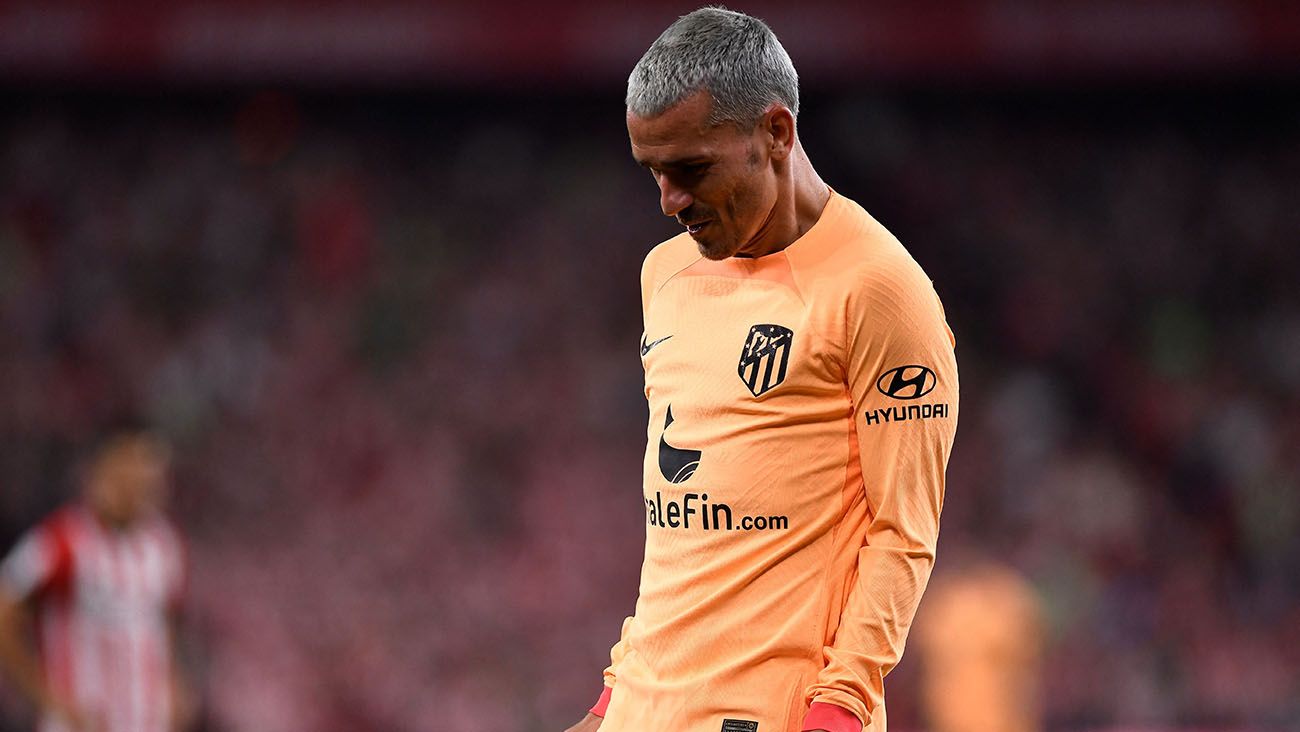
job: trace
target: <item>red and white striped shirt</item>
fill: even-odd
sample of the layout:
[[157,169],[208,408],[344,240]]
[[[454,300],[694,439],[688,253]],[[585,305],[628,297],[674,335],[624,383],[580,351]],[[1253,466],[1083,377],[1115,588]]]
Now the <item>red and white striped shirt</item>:
[[[142,519],[123,531],[106,527],[82,506],[74,505],[61,509],[22,537],[0,567],[0,582],[16,597],[35,599],[39,649],[45,676],[53,691],[72,702],[103,732],[165,732],[171,724],[171,656],[168,615],[178,604],[184,580],[183,550],[177,533],[161,515]],[[65,726],[55,719],[43,719],[41,732],[66,732]]]

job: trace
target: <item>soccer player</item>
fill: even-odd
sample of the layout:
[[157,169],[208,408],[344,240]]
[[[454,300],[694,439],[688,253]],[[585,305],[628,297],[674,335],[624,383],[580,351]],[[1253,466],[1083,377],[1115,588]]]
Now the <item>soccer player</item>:
[[758,732],[886,730],[883,678],[897,663],[934,560],[946,468],[958,417],[958,382],[953,339],[931,282],[898,240],[857,204],[827,187],[812,166],[797,137],[798,86],[792,61],[769,28],[756,18],[718,8],[702,8],[675,21],[635,65],[628,82],[626,118],[633,156],[656,180],[662,210],[687,230],[652,249],[641,275],[644,332],[640,348],[650,415],[643,487],[647,531],[638,602],[612,652],[599,702],[569,732]]
[[[181,728],[190,708],[173,662],[173,622],[183,583],[182,549],[177,534],[160,512],[169,464],[169,449],[153,434],[132,429],[115,432],[98,446],[85,469],[80,500],[65,506],[22,537],[0,566],[0,663],[40,713],[40,732],[162,732]],[[33,651],[26,639],[30,616],[34,614],[37,648]]]
[[933,578],[913,643],[920,653],[922,697],[931,732],[1038,732],[1042,731],[1040,697],[1044,624],[1042,604],[1032,586],[1011,568],[988,560],[963,561],[958,556],[957,567],[947,564],[947,575]]

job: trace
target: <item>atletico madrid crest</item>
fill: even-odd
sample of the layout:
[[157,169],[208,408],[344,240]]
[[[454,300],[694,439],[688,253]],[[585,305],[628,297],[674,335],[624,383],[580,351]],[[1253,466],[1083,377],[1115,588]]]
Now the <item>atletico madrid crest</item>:
[[738,367],[738,375],[755,397],[760,396],[783,382],[786,376],[793,333],[790,329],[774,324],[759,324],[752,326],[740,356]]

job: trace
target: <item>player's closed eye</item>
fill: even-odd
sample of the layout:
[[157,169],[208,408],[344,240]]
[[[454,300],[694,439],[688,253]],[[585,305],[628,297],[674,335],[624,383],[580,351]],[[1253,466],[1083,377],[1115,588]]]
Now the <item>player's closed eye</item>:
[[684,187],[695,187],[705,178],[710,167],[710,164],[705,163],[703,164],[694,164],[681,166],[670,170],[666,173],[675,184]]
[[681,170],[681,174],[685,178],[696,180],[703,177],[707,173],[711,166],[708,162],[684,166]]

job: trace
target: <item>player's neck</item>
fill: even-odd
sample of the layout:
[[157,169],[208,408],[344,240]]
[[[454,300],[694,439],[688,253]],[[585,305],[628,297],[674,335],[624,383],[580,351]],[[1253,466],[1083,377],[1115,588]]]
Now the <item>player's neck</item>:
[[830,190],[814,169],[800,144],[796,142],[790,161],[789,173],[782,182],[777,201],[767,218],[759,228],[759,235],[737,256],[750,257],[759,257],[781,251],[804,235],[819,219],[830,197]]
[[797,228],[797,232],[794,239],[801,237],[819,220],[831,196],[830,188],[820,177],[812,165],[800,143],[796,142],[796,146],[792,156],[792,182],[794,209],[794,216]]
[[89,501],[84,501],[83,506],[86,515],[102,530],[111,534],[121,534],[129,532],[138,522],[138,517],[131,520],[122,520],[99,509]]

